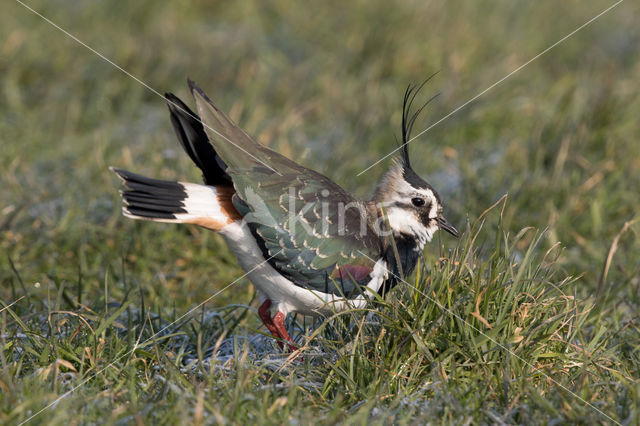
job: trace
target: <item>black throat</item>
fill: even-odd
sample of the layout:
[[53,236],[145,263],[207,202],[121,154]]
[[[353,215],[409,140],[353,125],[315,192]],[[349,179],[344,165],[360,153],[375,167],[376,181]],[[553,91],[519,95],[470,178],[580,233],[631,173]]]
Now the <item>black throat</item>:
[[384,258],[387,264],[390,274],[389,278],[385,281],[378,291],[379,294],[384,297],[398,282],[400,278],[405,279],[412,273],[422,252],[419,247],[418,241],[416,237],[405,233],[401,233],[394,236],[395,245],[397,249],[397,257],[391,244],[387,244],[384,253]]

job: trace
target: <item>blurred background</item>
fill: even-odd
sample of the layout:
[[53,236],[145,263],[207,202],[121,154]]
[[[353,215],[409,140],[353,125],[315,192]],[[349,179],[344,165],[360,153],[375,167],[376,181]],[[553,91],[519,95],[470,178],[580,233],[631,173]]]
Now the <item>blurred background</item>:
[[[24,422],[77,384],[84,388],[35,418],[51,424],[98,423],[270,422],[281,423],[393,421],[459,423],[592,423],[599,407],[621,423],[634,424],[639,398],[640,224],[637,220],[640,207],[640,4],[626,0],[513,75],[504,78],[615,3],[611,1],[357,1],[296,2],[288,0],[204,2],[25,0],[26,4],[135,77],[127,75],[16,1],[4,1],[0,18],[0,306],[0,424]],[[361,173],[396,147],[400,134],[403,91],[437,72],[422,90],[416,104],[438,95],[416,122],[414,135],[438,123],[410,144],[413,167],[441,193],[447,218],[466,234],[459,240],[440,234],[427,248],[415,280],[435,299],[396,289],[380,309],[382,321],[354,336],[347,316],[343,341],[336,321],[316,322],[312,349],[324,348],[319,356],[280,370],[284,358],[271,338],[261,336],[254,290],[244,278],[206,303],[193,319],[178,323],[163,340],[143,346],[163,325],[194,308],[243,274],[219,235],[196,227],[131,221],[121,216],[120,183],[108,167],[115,166],[156,178],[200,182],[200,173],[177,144],[162,94],[171,91],[193,106],[185,79],[189,76],[248,133],[279,152],[334,179],[347,190],[367,199],[392,160],[388,159]],[[474,247],[480,247],[453,270],[438,257],[467,257],[468,226],[506,193],[507,201],[488,215]],[[226,349],[210,360],[211,348],[226,335]],[[490,87],[488,91],[446,119],[440,120]],[[236,345],[243,358],[235,365]]]
[[[361,197],[368,198],[390,160],[357,175],[395,147],[400,134],[402,96],[405,88],[437,72],[420,93],[424,100],[438,93],[416,124],[414,135],[431,125],[611,5],[609,1],[516,1],[476,2],[412,1],[296,2],[284,0],[236,2],[155,2],[84,2],[28,0],[27,4],[161,94],[170,90],[192,105],[185,78],[193,78],[237,123],[260,142],[328,176]],[[60,288],[91,306],[119,299],[132,289],[141,289],[153,309],[160,310],[169,302],[180,311],[192,307],[242,273],[218,236],[197,228],[133,222],[120,216],[119,183],[107,166],[125,168],[156,178],[200,181],[199,173],[177,144],[163,99],[16,2],[7,1],[0,19],[0,296],[7,302],[26,291],[34,299],[52,298]],[[639,210],[640,159],[639,126],[640,27],[638,2],[624,2],[411,143],[413,167],[441,193],[449,220],[461,229],[507,192],[504,226],[514,234],[526,226],[547,230],[544,250],[559,242],[565,248],[559,262],[569,275],[585,274],[579,286],[586,296],[594,293],[613,237]],[[638,294],[639,238],[631,231],[621,237],[605,289],[621,305]],[[212,303],[250,302],[254,291],[244,282]],[[427,256],[438,257],[437,249],[427,250]]]

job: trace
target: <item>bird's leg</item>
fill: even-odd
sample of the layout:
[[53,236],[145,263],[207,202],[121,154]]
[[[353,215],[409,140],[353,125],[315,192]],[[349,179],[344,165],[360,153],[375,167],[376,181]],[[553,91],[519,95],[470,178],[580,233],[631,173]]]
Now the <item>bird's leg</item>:
[[292,338],[288,332],[284,324],[285,315],[281,312],[277,312],[273,318],[273,323],[279,334],[281,338],[289,342],[288,345],[290,351],[293,352],[299,349],[294,343]]
[[283,342],[280,340],[283,338],[280,334],[272,319],[270,314],[269,309],[272,303],[270,299],[266,299],[262,304],[258,310],[259,315],[264,324],[270,332],[277,340],[280,347],[283,348]]
[[272,320],[269,310],[271,306],[272,302],[270,299],[266,299],[259,308],[258,312],[261,319],[270,332],[276,339],[281,349],[284,348],[283,340],[287,340],[289,349],[292,352],[298,349],[295,345],[284,324],[285,315],[280,312],[276,313]]

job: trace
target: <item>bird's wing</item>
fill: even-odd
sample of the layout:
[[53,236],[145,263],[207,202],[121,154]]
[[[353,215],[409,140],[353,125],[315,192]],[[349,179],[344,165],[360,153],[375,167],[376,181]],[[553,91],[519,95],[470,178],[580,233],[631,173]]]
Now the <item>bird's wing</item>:
[[329,178],[304,167],[256,142],[220,111],[194,83],[189,82],[209,139],[226,165],[236,190],[234,205],[247,222],[264,254],[274,268],[297,285],[331,294],[350,296],[361,290],[360,286],[369,282],[375,263],[382,253],[381,239],[374,233],[364,203],[355,199]]

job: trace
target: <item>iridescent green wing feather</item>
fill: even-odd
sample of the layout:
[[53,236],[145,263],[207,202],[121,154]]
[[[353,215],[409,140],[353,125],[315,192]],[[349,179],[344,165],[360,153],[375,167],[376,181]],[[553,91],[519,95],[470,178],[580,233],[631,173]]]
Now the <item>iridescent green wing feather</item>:
[[370,280],[369,275],[382,251],[380,240],[373,232],[363,203],[356,200],[340,187],[325,176],[304,167],[256,142],[236,125],[206,97],[198,87],[191,83],[192,89],[205,130],[216,151],[228,167],[227,172],[232,178],[236,192],[234,204],[247,223],[272,266],[297,285],[333,294],[353,295]]

